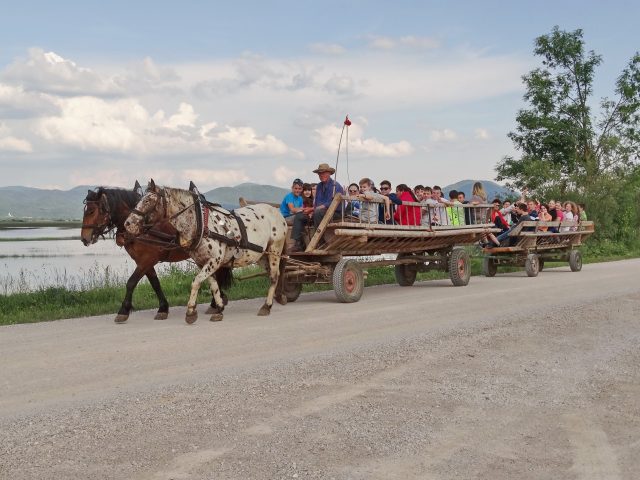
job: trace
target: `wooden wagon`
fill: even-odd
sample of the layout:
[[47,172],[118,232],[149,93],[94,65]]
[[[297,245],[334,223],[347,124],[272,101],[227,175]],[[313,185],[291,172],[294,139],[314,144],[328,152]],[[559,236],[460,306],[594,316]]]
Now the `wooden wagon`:
[[[436,270],[448,272],[454,286],[463,286],[468,284],[471,273],[469,255],[463,246],[474,244],[485,237],[488,232],[497,232],[492,223],[480,223],[471,225],[417,226],[407,225],[367,223],[343,213],[334,217],[335,212],[353,199],[338,194],[334,198],[318,228],[313,232],[304,251],[285,255],[281,264],[281,280],[275,297],[280,303],[293,302],[298,298],[304,284],[318,283],[332,285],[338,300],[346,303],[358,301],[363,293],[366,268],[377,266],[395,266],[395,277],[400,286],[410,286],[414,283],[418,272]],[[488,206],[483,206],[484,211],[488,211]],[[412,204],[423,208],[421,204]],[[477,207],[463,206],[472,209]]]
[[575,272],[582,269],[582,255],[578,248],[594,231],[594,223],[590,221],[582,221],[577,227],[574,223],[554,221],[550,222],[534,221],[526,221],[517,225],[509,234],[511,246],[484,248],[483,271],[485,276],[492,277],[496,275],[499,266],[523,266],[528,276],[535,277],[544,268],[545,262],[568,262],[571,270]]

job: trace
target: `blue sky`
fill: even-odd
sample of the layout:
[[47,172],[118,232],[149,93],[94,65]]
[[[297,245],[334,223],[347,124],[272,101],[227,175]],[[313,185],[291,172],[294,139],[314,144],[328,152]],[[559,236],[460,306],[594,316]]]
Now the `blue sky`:
[[515,112],[523,106],[521,76],[537,64],[532,52],[534,37],[550,32],[555,24],[566,30],[583,29],[587,46],[605,57],[596,82],[598,95],[610,95],[616,76],[640,45],[637,23],[640,13],[637,2],[333,2],[131,2],[23,2],[4,6],[0,27],[0,185],[22,185],[67,189],[79,184],[126,185],[152,176],[159,182],[179,186],[192,179],[204,189],[250,181],[287,186],[296,175],[311,180],[318,162],[334,163],[342,120],[348,112],[354,122],[349,131],[349,181],[365,176],[400,183],[447,184],[464,178],[492,179],[494,166],[504,154],[514,154],[506,135],[514,127]]

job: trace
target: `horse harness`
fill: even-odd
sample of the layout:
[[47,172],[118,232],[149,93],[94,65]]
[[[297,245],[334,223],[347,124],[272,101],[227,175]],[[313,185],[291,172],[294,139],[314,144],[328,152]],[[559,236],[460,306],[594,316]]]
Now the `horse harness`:
[[[240,216],[233,210],[229,211],[223,208],[218,204],[212,203],[206,200],[203,194],[191,192],[193,196],[197,222],[197,231],[192,246],[196,248],[204,237],[214,239],[231,247],[246,250],[250,250],[259,253],[264,253],[264,248],[256,244],[249,242],[245,225]],[[235,220],[240,231],[240,238],[236,239],[231,230],[227,229],[226,234],[210,231],[208,227],[208,221],[211,210],[225,217]]]

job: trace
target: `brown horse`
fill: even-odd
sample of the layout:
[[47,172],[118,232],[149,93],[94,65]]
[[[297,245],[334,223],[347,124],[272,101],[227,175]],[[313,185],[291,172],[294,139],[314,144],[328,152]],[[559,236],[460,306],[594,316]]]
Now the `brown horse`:
[[[125,297],[115,319],[116,323],[126,322],[133,307],[132,302],[133,291],[142,277],[147,277],[158,298],[159,306],[155,319],[162,320],[168,317],[169,305],[162,289],[154,266],[160,262],[178,262],[191,258],[176,242],[176,230],[168,223],[158,223],[143,235],[134,239],[125,238],[124,222],[141,197],[142,191],[137,181],[133,190],[99,187],[94,191],[90,189],[84,201],[85,205],[81,235],[82,244],[89,246],[109,232],[115,230],[116,243],[124,248],[137,265],[127,282]],[[221,287],[230,287],[232,280],[232,269],[218,271],[216,277]],[[217,311],[218,307],[213,298],[210,309]],[[222,297],[223,306],[227,304],[227,299],[223,292]]]

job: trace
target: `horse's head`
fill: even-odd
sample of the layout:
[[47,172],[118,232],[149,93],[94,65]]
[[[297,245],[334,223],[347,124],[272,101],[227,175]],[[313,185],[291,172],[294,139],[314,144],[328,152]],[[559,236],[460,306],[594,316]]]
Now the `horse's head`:
[[131,212],[124,223],[125,228],[127,232],[134,236],[138,236],[143,233],[145,224],[154,224],[162,220],[166,217],[166,204],[164,188],[157,186],[152,178],[151,179],[144,194],[136,206]]
[[100,235],[104,235],[110,228],[112,223],[111,218],[108,200],[106,195],[100,188],[97,191],[89,190],[84,202],[85,205],[81,231],[81,240],[85,246],[95,243]]

